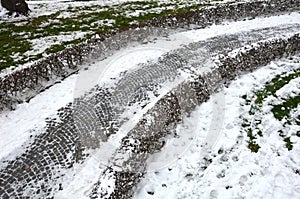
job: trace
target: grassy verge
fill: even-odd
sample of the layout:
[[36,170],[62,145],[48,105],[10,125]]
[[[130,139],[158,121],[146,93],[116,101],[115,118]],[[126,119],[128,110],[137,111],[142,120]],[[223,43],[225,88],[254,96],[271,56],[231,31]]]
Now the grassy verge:
[[[140,23],[156,17],[164,16],[176,13],[182,13],[192,9],[198,9],[210,5],[209,1],[198,3],[190,3],[182,1],[171,1],[168,3],[161,3],[154,1],[138,1],[136,2],[128,2],[108,7],[108,6],[93,5],[89,6],[74,7],[70,6],[64,9],[55,12],[49,15],[43,15],[21,21],[8,21],[0,22],[0,46],[3,46],[0,50],[0,70],[8,67],[21,65],[27,62],[36,60],[51,53],[55,53],[65,48],[70,45],[78,43],[91,38],[96,35],[101,35],[115,29],[121,29],[128,26],[132,23]],[[43,41],[45,44],[45,49],[36,49],[37,43],[43,46]],[[67,40],[63,37],[70,37]],[[80,33],[80,37],[75,35]],[[40,6],[46,6],[42,4]]]
[[[297,69],[292,72],[288,74],[286,73],[279,75],[275,77],[270,81],[265,84],[264,88],[252,92],[253,95],[243,95],[242,97],[245,101],[245,105],[250,105],[250,109],[248,113],[251,118],[247,118],[243,116],[241,117],[242,121],[242,126],[243,130],[247,133],[248,139],[248,148],[253,152],[258,152],[260,147],[256,141],[258,137],[262,137],[263,133],[259,126],[262,122],[261,120],[263,116],[263,102],[266,98],[271,96],[281,100],[281,104],[268,104],[272,106],[271,111],[273,114],[275,119],[282,121],[283,125],[282,126],[283,128],[277,132],[282,139],[285,143],[286,148],[289,150],[293,150],[293,144],[290,139],[290,138],[284,130],[284,128],[293,124],[300,125],[300,115],[296,118],[291,117],[291,111],[296,109],[300,103],[300,96],[291,97],[285,98],[280,98],[276,95],[276,91],[282,88],[286,85],[293,79],[300,77],[300,69]],[[297,136],[300,137],[300,133],[298,131]]]

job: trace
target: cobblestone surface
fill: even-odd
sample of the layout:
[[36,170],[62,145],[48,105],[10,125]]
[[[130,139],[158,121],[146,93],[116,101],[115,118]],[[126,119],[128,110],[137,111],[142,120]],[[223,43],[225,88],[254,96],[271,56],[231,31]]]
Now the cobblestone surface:
[[[277,27],[217,37],[204,41],[190,44],[184,48],[176,50],[165,55],[157,62],[144,65],[135,70],[128,72],[111,88],[96,87],[88,94],[78,99],[57,111],[58,118],[47,119],[47,127],[39,134],[31,139],[22,152],[14,159],[1,160],[0,175],[0,198],[52,198],[55,192],[64,188],[61,181],[63,176],[72,171],[73,164],[81,164],[89,155],[86,149],[94,149],[99,147],[99,141],[106,142],[109,136],[115,133],[123,123],[129,119],[119,117],[128,107],[140,103],[142,109],[149,101],[148,92],[156,93],[162,83],[173,80],[180,75],[180,71],[187,70],[193,79],[182,83],[157,102],[155,106],[146,113],[154,118],[150,125],[145,125],[145,117],[141,118],[138,124],[123,139],[120,148],[115,152],[110,165],[101,175],[99,181],[94,185],[93,190],[90,194],[91,198],[103,197],[118,198],[127,198],[131,196],[135,185],[143,175],[146,160],[149,154],[159,150],[164,144],[166,135],[170,135],[184,112],[189,112],[197,105],[207,100],[209,96],[213,92],[226,81],[233,78],[242,71],[252,70],[273,60],[300,50],[299,28],[296,24],[284,27]],[[204,76],[199,76],[196,69],[206,64],[207,58],[218,61],[214,70]],[[110,194],[104,191],[106,186],[101,183],[101,179],[108,175],[116,178],[114,191]],[[248,45],[241,53],[234,56],[227,56],[230,51]],[[258,41],[281,36],[286,33],[295,35],[288,38],[276,39],[262,42]],[[123,169],[121,171],[115,170],[116,166]],[[256,42],[255,46],[249,45]],[[129,142],[134,139],[134,143]]]
[[[55,192],[63,188],[60,182],[62,176],[72,168],[74,164],[83,162],[88,155],[84,150],[88,148],[98,148],[99,140],[106,141],[109,136],[115,132],[126,119],[118,117],[124,111],[126,107],[139,101],[146,101],[145,91],[156,91],[156,86],[179,75],[178,71],[191,63],[195,66],[201,67],[204,61],[200,59],[196,62],[200,48],[206,43],[208,53],[223,53],[253,42],[257,41],[256,35],[251,39],[251,32],[242,34],[242,37],[246,36],[245,41],[237,42],[237,35],[213,38],[206,42],[201,42],[189,45],[184,51],[180,49],[164,56],[159,62],[144,66],[126,75],[112,88],[102,88],[98,87],[93,90],[94,94],[77,99],[72,103],[58,111],[59,119],[49,119],[45,131],[33,138],[31,142],[15,160],[3,160],[0,172],[0,194],[1,198],[16,198],[36,196],[42,198],[51,197]],[[295,36],[292,40],[281,43],[277,40],[260,44],[261,48],[253,49],[249,45],[249,50],[235,58],[228,57],[220,59],[221,63],[217,72],[212,72],[210,78],[203,78],[199,76],[192,82],[181,84],[177,90],[161,99],[149,113],[156,117],[155,122],[147,130],[142,120],[122,141],[122,146],[115,155],[125,154],[128,149],[128,138],[135,140],[137,144],[135,150],[130,157],[126,157],[120,166],[124,168],[137,170],[141,173],[114,172],[120,182],[117,187],[113,197],[117,198],[127,194],[123,190],[131,190],[132,186],[137,183],[142,174],[147,154],[159,150],[163,145],[163,137],[170,133],[180,118],[180,111],[187,111],[192,110],[198,104],[208,99],[209,94],[213,92],[208,86],[207,80],[214,78],[221,81],[211,81],[220,83],[224,79],[229,79],[240,71],[265,64],[276,57],[280,57],[285,53],[291,53],[300,48],[299,43],[299,36]],[[284,28],[271,29],[277,33],[289,31],[290,33],[300,28],[292,26]],[[220,40],[224,40],[224,47],[218,51],[213,45],[220,46]],[[261,61],[249,61],[245,56],[254,57]],[[90,197],[103,195],[95,190]],[[265,39],[271,35],[266,34],[267,30],[263,30],[265,37],[259,37]],[[132,179],[132,183],[126,183],[126,179]],[[145,131],[150,133],[143,137]],[[142,79],[138,77],[146,73]],[[114,106],[121,103],[119,107]],[[134,169],[137,164],[138,168]]]
[[[164,145],[166,135],[171,134],[176,125],[181,118],[182,114],[194,109],[196,105],[200,104],[208,99],[209,94],[215,91],[228,80],[242,72],[250,69],[254,69],[260,66],[265,65],[275,58],[279,58],[285,55],[291,55],[300,50],[300,38],[298,34],[285,39],[276,39],[262,42],[258,42],[256,47],[249,46],[245,51],[238,53],[235,57],[229,56],[223,57],[218,68],[210,72],[191,81],[186,81],[171,91],[158,102],[154,108],[149,111],[126,137],[122,139],[122,144],[113,157],[111,163],[108,167],[101,175],[100,179],[94,186],[90,198],[131,198],[134,192],[134,187],[140,180],[143,176],[146,170],[146,162],[148,155],[160,150]],[[112,192],[106,184],[101,184],[105,179],[115,179],[115,187]],[[151,123],[145,126],[145,122],[150,114],[153,118]],[[188,103],[184,103],[188,99],[193,99]]]

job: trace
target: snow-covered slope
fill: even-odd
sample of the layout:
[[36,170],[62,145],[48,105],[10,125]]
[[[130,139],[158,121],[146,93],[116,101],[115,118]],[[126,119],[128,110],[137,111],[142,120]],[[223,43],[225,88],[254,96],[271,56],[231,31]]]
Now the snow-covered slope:
[[[185,118],[182,127],[178,129],[180,135],[193,135],[191,144],[184,153],[178,155],[177,160],[155,172],[148,172],[137,188],[135,198],[241,198],[299,198],[300,194],[299,165],[300,147],[299,136],[300,126],[295,124],[284,129],[284,133],[290,134],[293,145],[293,149],[289,151],[278,130],[282,124],[272,115],[268,101],[272,100],[272,96],[264,102],[263,110],[256,115],[252,120],[261,118],[261,128],[263,136],[259,138],[259,146],[261,147],[257,153],[251,152],[248,147],[248,137],[242,126],[243,122],[242,117],[249,116],[250,105],[246,105],[242,95],[251,95],[256,90],[264,85],[278,74],[291,73],[300,69],[300,58],[298,54],[292,60],[286,59],[273,62],[269,65],[257,70],[250,74],[244,75],[235,80],[226,87],[223,92],[213,95],[209,101],[198,107],[189,117]],[[216,118],[213,111],[216,104],[221,99],[226,106],[219,107],[218,111],[220,115],[224,114],[223,122],[220,129],[216,129],[220,132],[212,148],[203,150],[209,133],[215,133],[211,125]],[[179,138],[170,140],[164,151],[151,157],[156,161],[163,160],[174,153],[171,145],[177,146],[181,143]],[[287,84],[284,88],[284,93],[299,95],[299,83],[295,84],[296,79]],[[293,117],[299,117],[299,112]],[[294,111],[299,110],[299,105]]]

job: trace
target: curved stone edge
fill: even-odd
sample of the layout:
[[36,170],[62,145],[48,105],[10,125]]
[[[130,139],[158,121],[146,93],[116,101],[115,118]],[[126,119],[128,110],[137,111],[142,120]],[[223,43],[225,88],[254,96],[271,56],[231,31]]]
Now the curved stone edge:
[[[7,198],[6,192],[12,196],[20,196],[35,194],[40,194],[41,197],[47,197],[56,191],[62,189],[61,182],[63,181],[57,180],[64,174],[63,170],[71,168],[78,163],[81,164],[90,154],[84,152],[82,146],[83,142],[74,131],[68,131],[68,129],[76,129],[73,114],[72,103],[58,111],[59,119],[57,120],[49,121],[45,132],[33,138],[31,143],[23,154],[12,161],[6,162],[2,165],[6,167],[3,173],[0,172],[0,184],[0,195],[4,194]],[[197,80],[198,84],[192,84],[192,89],[187,87],[177,93],[176,98],[184,111],[188,112],[194,109],[195,103],[199,100],[201,101],[206,99],[215,87],[213,83],[220,79],[221,74],[215,73],[210,73],[211,75],[200,76]],[[200,89],[203,93],[198,95],[193,89],[199,88],[199,83],[207,85],[207,90]],[[169,107],[158,103],[152,111],[161,109],[164,110]],[[152,124],[154,129],[161,128],[161,123]],[[160,114],[161,121],[167,121],[170,119]],[[155,147],[149,147],[145,143],[145,149],[155,151]],[[120,156],[124,159],[122,151],[119,151],[115,154]],[[154,136],[150,139],[160,139],[160,136]],[[89,110],[90,107],[83,106],[84,110]],[[131,137],[133,132],[137,134],[141,131],[131,131]],[[97,123],[89,124],[89,128]],[[170,55],[165,58],[170,61]],[[119,168],[122,168],[122,161],[120,164]],[[46,184],[40,179],[45,179]],[[214,78],[215,81],[207,81]],[[169,110],[175,110],[176,106]],[[137,161],[139,161],[139,157],[136,155]],[[286,33],[283,33],[275,37],[285,34]],[[250,49],[255,47],[248,46]],[[124,145],[124,151],[127,145]],[[26,180],[25,184],[22,183]],[[171,99],[174,98],[174,94]],[[86,105],[84,102],[82,105]],[[36,183],[40,182],[44,184]]]
[[[292,55],[300,52],[300,35],[298,33],[289,37],[266,40],[244,48],[238,52],[235,56],[223,55],[219,56],[219,61],[217,68],[212,71],[188,81],[184,82],[170,92],[160,100],[157,103],[152,109],[148,111],[135,127],[122,140],[121,146],[116,152],[110,164],[101,175],[97,183],[95,183],[90,194],[90,198],[129,198],[133,196],[136,185],[139,183],[146,171],[146,161],[149,155],[161,150],[164,145],[166,135],[170,135],[182,117],[184,113],[190,113],[198,105],[208,100],[210,92],[217,92],[221,85],[225,84],[240,74],[253,70],[261,66],[267,65],[272,60]],[[106,179],[114,179],[114,186],[107,187],[107,184],[100,183]],[[151,125],[145,125],[146,116],[150,114],[153,118]],[[210,79],[211,82],[205,81]],[[158,110],[160,114],[156,114]]]
[[[104,35],[98,39],[93,39],[66,49],[34,63],[28,67],[16,71],[7,75],[0,79],[0,112],[8,110],[14,110],[16,105],[28,101],[39,93],[43,91],[58,82],[79,71],[81,66],[89,61],[97,58],[102,59],[114,51],[126,46],[131,42],[135,41],[140,42],[149,36],[161,36],[165,33],[155,31],[150,27],[187,28],[191,25],[195,25],[200,28],[204,28],[213,24],[218,24],[227,20],[241,20],[249,18],[254,18],[258,16],[267,16],[296,11],[300,10],[300,2],[296,0],[262,0],[264,1],[247,2],[227,4],[222,4],[217,6],[209,7],[198,10],[192,10],[182,13],[178,13],[153,19],[139,24],[130,26],[122,29],[112,31]],[[126,33],[130,29],[130,34]]]
[[[19,154],[14,153],[12,156],[6,158],[2,163],[3,170],[0,169],[0,187],[0,195],[4,197],[29,196],[33,194],[43,197],[54,195],[56,191],[61,190],[65,187],[63,176],[83,162],[89,157],[99,161],[102,166],[102,160],[101,156],[92,155],[88,149],[98,148],[101,141],[106,142],[109,136],[116,133],[122,134],[122,119],[112,118],[117,113],[112,111],[110,102],[113,101],[112,89],[104,88],[93,88],[88,95],[78,99],[74,98],[74,102],[58,110],[57,117],[46,119],[47,125],[43,132],[35,136],[23,145],[23,152]],[[207,67],[211,68],[216,65],[207,60],[222,53],[225,54],[250,44],[259,41],[250,39],[242,45],[231,45],[230,50],[216,50],[212,45],[222,46],[222,43],[216,41],[222,38],[222,42],[231,42],[222,36],[200,42],[199,47],[206,43],[212,47],[213,56],[209,55],[212,51],[207,49],[210,53],[208,53],[203,50],[197,51],[197,45],[191,43],[189,46],[191,52],[185,48],[176,50],[176,52],[167,53],[159,62],[163,70],[172,66],[178,69],[187,65],[193,68],[194,66],[188,64],[190,60],[194,65],[196,60],[197,68]],[[168,78],[161,81],[154,80],[162,75],[159,71],[152,72],[156,77],[152,76],[149,80],[156,85],[166,81],[182,82],[172,78]],[[182,99],[179,104],[185,106],[194,104],[189,101],[197,98],[196,94],[194,97],[184,96],[185,92],[181,92],[178,99]],[[272,30],[274,36],[267,34],[260,41],[272,37],[278,37],[284,33],[278,34],[273,27]],[[125,89],[125,93],[121,94],[126,97],[126,93],[134,93],[135,89],[130,91]],[[192,75],[196,75],[197,71],[189,71],[188,74]],[[134,85],[125,83],[131,88],[141,84]],[[201,82],[207,83],[208,79],[203,78]],[[289,32],[295,32],[292,25]],[[210,92],[207,90],[205,96],[209,96]],[[143,70],[139,72],[146,72],[149,70]],[[251,30],[248,34],[254,34]],[[152,68],[156,64],[148,66]],[[168,118],[161,116],[163,120]],[[94,104],[98,104],[95,109]],[[105,159],[104,166],[107,163]],[[143,99],[135,99],[139,101]],[[106,103],[98,103],[101,101]],[[190,106],[191,110],[194,107]],[[169,74],[168,77],[173,76]],[[120,152],[119,155],[123,156]]]

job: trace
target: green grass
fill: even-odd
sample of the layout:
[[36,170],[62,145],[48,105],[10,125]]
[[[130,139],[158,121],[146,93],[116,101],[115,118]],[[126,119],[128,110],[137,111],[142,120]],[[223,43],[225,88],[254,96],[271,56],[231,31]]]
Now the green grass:
[[[29,61],[40,59],[44,53],[55,53],[63,50],[66,46],[78,43],[88,39],[97,34],[101,35],[115,29],[121,29],[129,26],[130,22],[135,21],[141,23],[156,17],[177,13],[183,13],[192,9],[198,9],[211,4],[207,3],[203,3],[195,5],[187,3],[185,8],[178,8],[178,4],[177,0],[172,3],[160,3],[153,1],[138,1],[136,2],[127,2],[117,5],[109,7],[96,5],[80,7],[69,7],[64,10],[61,10],[49,15],[45,15],[34,18],[29,18],[28,21],[16,22],[4,22],[0,23],[0,46],[2,47],[0,50],[0,70],[10,66],[16,66],[21,65]],[[84,32],[86,33],[84,37],[80,39],[74,39],[70,41],[59,44],[51,45],[45,51],[38,54],[27,55],[25,54],[33,49],[32,45],[30,41],[34,39],[42,39],[48,37],[71,34],[76,31]],[[111,27],[106,24],[100,26],[91,24],[108,19],[116,21]],[[134,10],[145,10],[145,13],[138,16],[128,17],[125,12],[131,11],[134,12]],[[175,9],[166,9],[159,13],[155,13],[151,12],[151,9],[156,8],[166,7],[171,5]],[[19,53],[18,60],[13,56]]]
[[291,80],[295,78],[300,77],[300,70],[299,70],[294,73],[287,75],[286,74],[278,75],[269,82],[266,83],[265,89],[258,91],[255,92],[256,96],[255,103],[257,104],[261,104],[264,99],[268,96],[271,95],[275,95],[276,91],[283,87],[285,85],[289,83],[290,81]]
[[249,149],[253,152],[257,153],[259,151],[260,147],[260,146],[253,141],[251,141],[253,140],[249,141],[248,146]]
[[[249,116],[253,117],[253,121],[248,121],[250,120],[241,116],[242,122],[242,127],[247,134],[248,140],[248,148],[253,152],[258,152],[260,147],[255,141],[258,136],[262,137],[263,133],[257,125],[261,123],[256,114],[262,113],[263,100],[270,96],[278,98],[276,91],[282,88],[287,84],[293,79],[300,77],[300,69],[297,69],[292,72],[288,74],[284,73],[276,76],[270,81],[265,84],[264,88],[253,92],[255,97],[250,98],[246,95],[241,96],[245,101],[245,105],[250,105]],[[284,101],[280,104],[273,105],[271,111],[276,119],[280,121],[285,120],[284,126],[292,124],[293,121],[298,125],[300,125],[300,115],[296,118],[291,118],[290,115],[291,111],[295,109],[300,103],[300,96],[296,96],[281,100]],[[285,143],[285,145],[288,150],[292,150],[294,144],[290,141],[290,137],[284,135],[282,130],[277,131]],[[300,133],[297,133],[297,136],[300,137]]]
[[272,110],[271,110],[274,115],[275,118],[279,120],[281,120],[289,116],[291,110],[297,107],[300,102],[300,96],[295,96],[297,97],[287,99],[285,100],[284,101],[282,104],[276,105],[273,106]]

